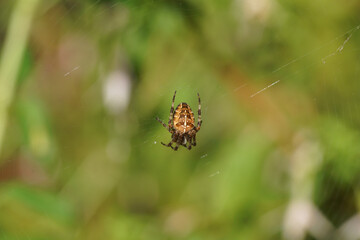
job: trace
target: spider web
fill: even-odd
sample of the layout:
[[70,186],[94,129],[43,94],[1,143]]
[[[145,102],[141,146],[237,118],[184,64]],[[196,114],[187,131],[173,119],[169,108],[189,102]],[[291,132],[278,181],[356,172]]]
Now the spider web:
[[[140,233],[134,236],[146,239],[140,232],[155,239],[197,237],[201,240],[213,235],[215,239],[242,237],[272,239],[360,239],[358,227],[360,223],[358,210],[359,196],[359,151],[353,146],[360,142],[358,131],[360,116],[356,84],[351,78],[358,77],[359,67],[356,61],[360,25],[355,24],[320,43],[311,40],[317,36],[310,36],[311,30],[303,38],[311,43],[298,48],[305,53],[292,52],[276,55],[273,62],[269,56],[250,52],[265,46],[256,30],[264,33],[283,29],[265,29],[255,24],[248,27],[254,31],[249,37],[247,31],[239,32],[238,40],[249,38],[244,47],[234,44],[240,56],[231,54],[232,39],[225,32],[219,46],[210,44],[219,43],[208,28],[221,31],[215,19],[224,16],[221,10],[207,9],[206,15],[193,1],[171,1],[165,4],[161,1],[52,1],[41,7],[39,18],[55,14],[50,25],[63,31],[47,45],[56,45],[60,64],[55,72],[46,76],[57,76],[58,81],[78,81],[83,90],[79,101],[88,102],[78,108],[89,118],[96,119],[79,133],[86,137],[77,139],[85,141],[88,131],[99,137],[76,153],[73,147],[62,142],[70,137],[63,134],[59,135],[59,151],[71,152],[61,155],[54,166],[56,178],[59,190],[45,189],[44,192],[55,194],[60,199],[55,208],[62,209],[62,202],[79,208],[82,216],[75,228],[84,239],[96,231],[91,224],[111,225],[110,229],[102,226],[113,237],[127,238],[130,230]],[[201,97],[203,126],[197,136],[197,146],[190,151],[182,147],[176,153],[158,143],[170,141],[170,135],[155,119],[156,115],[167,123],[172,95],[177,90],[175,105],[186,101],[196,114],[198,91]],[[28,230],[10,231],[1,217],[0,226],[0,238],[24,239],[33,237],[32,226]],[[45,84],[39,95],[50,102],[48,107],[57,106],[46,92],[56,91]],[[205,33],[196,35],[200,28],[195,21],[210,14]],[[55,218],[44,205],[35,210],[46,219]],[[70,130],[58,120],[52,121],[55,128]],[[112,208],[106,209],[103,204],[108,198],[113,199]],[[54,119],[59,118],[62,112],[48,110]],[[92,130],[96,124],[105,134]],[[73,236],[71,227],[64,236]],[[17,199],[24,195],[18,194],[8,195]],[[139,219],[145,216],[154,223]],[[189,30],[191,37],[181,36]],[[211,230],[214,225],[219,225],[219,230]],[[251,231],[237,230],[242,228],[255,229]],[[292,37],[285,32],[285,40]],[[180,34],[172,29],[181,28]],[[148,23],[156,17],[154,25]],[[116,213],[106,214],[114,208]],[[107,20],[115,22],[102,25]]]

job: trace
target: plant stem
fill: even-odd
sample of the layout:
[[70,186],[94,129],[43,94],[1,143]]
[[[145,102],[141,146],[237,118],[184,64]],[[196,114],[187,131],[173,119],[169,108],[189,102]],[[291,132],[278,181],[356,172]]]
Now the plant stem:
[[18,0],[14,7],[10,20],[0,60],[0,152],[1,152],[6,129],[8,110],[13,98],[17,77],[22,59],[32,21],[35,11],[37,5],[40,0]]

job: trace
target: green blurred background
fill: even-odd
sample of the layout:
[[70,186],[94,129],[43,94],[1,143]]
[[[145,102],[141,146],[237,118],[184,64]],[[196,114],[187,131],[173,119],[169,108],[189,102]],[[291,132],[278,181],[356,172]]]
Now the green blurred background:
[[[360,80],[360,1],[261,0],[4,0],[0,5],[0,239],[116,239],[135,240],[186,239],[197,240],[234,239],[350,239],[360,239]],[[178,94],[174,103],[187,102],[196,113],[198,91],[201,97],[203,126],[197,136],[197,146],[190,151],[182,147],[176,152],[159,144],[171,140],[170,134],[155,119],[156,115],[167,122],[173,94],[176,89]]]

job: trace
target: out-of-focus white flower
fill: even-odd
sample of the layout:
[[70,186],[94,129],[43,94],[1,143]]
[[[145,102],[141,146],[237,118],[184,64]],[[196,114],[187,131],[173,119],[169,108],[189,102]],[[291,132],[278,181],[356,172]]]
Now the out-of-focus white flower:
[[244,20],[247,21],[257,21],[263,23],[268,19],[271,12],[272,1],[270,0],[242,0],[240,4],[241,4],[243,11]]
[[117,70],[109,74],[104,83],[103,90],[103,99],[105,106],[111,114],[117,115],[124,111],[127,107],[129,103],[131,92],[131,79],[129,75],[126,71],[121,70]]
[[233,13],[235,17],[238,21],[239,25],[238,33],[243,45],[244,38],[252,42],[255,40],[260,40],[262,35],[265,25],[266,27],[267,22],[270,17],[274,7],[276,1],[270,0],[234,0],[234,4]]

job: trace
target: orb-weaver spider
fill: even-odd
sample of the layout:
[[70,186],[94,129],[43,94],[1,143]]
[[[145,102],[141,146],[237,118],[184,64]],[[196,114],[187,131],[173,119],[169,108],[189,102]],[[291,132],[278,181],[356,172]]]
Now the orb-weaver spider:
[[[200,128],[202,123],[201,114],[201,105],[199,93],[198,94],[198,118],[197,127],[195,127],[195,122],[194,115],[190,107],[187,103],[180,103],[176,108],[174,113],[174,103],[176,94],[176,90],[173,96],[168,125],[166,124],[156,116],[156,120],[160,122],[172,135],[172,140],[167,144],[161,142],[162,145],[169,147],[176,151],[180,145],[185,147],[190,150],[192,146],[196,146],[196,135]],[[175,147],[172,146],[173,143],[176,143]]]

